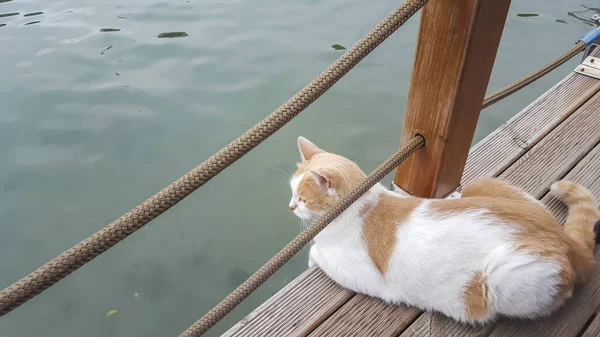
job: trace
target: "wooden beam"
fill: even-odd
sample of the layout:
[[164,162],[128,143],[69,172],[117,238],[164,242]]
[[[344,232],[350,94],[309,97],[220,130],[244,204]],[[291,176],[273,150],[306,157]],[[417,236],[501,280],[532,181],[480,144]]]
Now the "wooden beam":
[[426,138],[427,144],[399,166],[396,172],[395,184],[410,194],[422,197],[442,197],[454,190],[459,185],[495,59],[511,0],[432,0],[423,7],[416,51],[404,122],[401,143],[405,142],[418,133]]

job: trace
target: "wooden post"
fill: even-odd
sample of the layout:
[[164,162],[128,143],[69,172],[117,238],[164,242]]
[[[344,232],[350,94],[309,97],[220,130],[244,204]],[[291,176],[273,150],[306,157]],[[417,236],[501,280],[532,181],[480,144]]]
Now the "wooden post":
[[410,194],[422,197],[443,197],[459,186],[498,48],[511,0],[431,0],[423,8],[413,69],[402,135],[402,144],[418,133],[426,138],[426,146],[415,153],[396,169],[395,184]]

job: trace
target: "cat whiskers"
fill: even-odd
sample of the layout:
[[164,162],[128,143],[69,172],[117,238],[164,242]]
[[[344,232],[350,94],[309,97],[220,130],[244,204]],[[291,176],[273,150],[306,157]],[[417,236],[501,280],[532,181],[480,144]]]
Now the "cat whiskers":
[[302,230],[306,230],[310,224],[311,224],[313,220],[311,219],[300,218],[301,222]]
[[289,180],[291,180],[293,177],[293,173],[291,168],[287,168],[290,170],[286,170],[281,167],[277,166],[276,167],[277,169],[284,173]]

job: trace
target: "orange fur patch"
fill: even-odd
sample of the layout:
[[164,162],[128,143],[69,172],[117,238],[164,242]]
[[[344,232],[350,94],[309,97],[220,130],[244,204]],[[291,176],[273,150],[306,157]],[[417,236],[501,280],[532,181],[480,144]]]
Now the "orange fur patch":
[[[310,209],[319,211],[331,209],[341,197],[349,193],[361,183],[366,177],[363,171],[353,162],[341,156],[322,151],[315,154],[308,160],[298,164],[298,168],[294,175],[296,177],[304,173],[304,175],[298,186],[298,195],[300,199],[306,202],[306,206]],[[309,171],[315,171],[327,177],[331,182],[331,186],[336,192],[338,196],[331,196],[327,193],[321,192]]]
[[[465,198],[477,196],[481,196],[508,199],[514,201],[521,201],[529,203],[532,203],[532,201],[527,194],[523,191],[503,180],[495,178],[484,178],[472,182],[464,187],[461,194],[461,198]],[[543,206],[533,203],[535,205],[544,208]]]
[[441,215],[463,213],[470,210],[487,210],[490,216],[494,217],[505,223],[511,224],[516,227],[517,249],[521,249],[545,258],[549,258],[559,263],[561,267],[558,297],[569,296],[576,280],[584,277],[584,271],[595,262],[592,252],[571,238],[559,225],[548,210],[542,205],[533,201],[521,190],[498,179],[488,179],[481,181],[475,182],[465,187],[461,199],[433,200],[430,207]]
[[334,206],[338,199],[337,198],[333,198],[326,193],[321,192],[314,179],[310,174],[306,174],[299,183],[297,191],[300,201],[304,201],[309,209],[316,211],[326,210]]
[[508,199],[484,197],[482,196],[457,199],[432,201],[431,208],[440,214],[449,214],[464,213],[465,211],[486,209],[489,214],[502,222],[516,226],[517,249],[521,249],[558,262],[562,267],[562,271],[565,275],[561,278],[566,282],[565,286],[570,286],[574,280],[574,264],[579,264],[581,259],[587,260],[591,254],[585,254],[580,248],[563,230],[548,211],[536,204],[530,201],[526,203],[522,200],[515,202]]
[[587,247],[590,251],[594,249],[595,243],[595,236],[593,225],[600,217],[600,213],[598,210],[598,204],[593,198],[590,192],[582,186],[565,180],[561,180],[553,184],[551,188],[551,193],[562,200],[566,204],[569,209],[568,215],[565,224],[565,231],[572,237],[581,244]]
[[397,242],[396,232],[398,225],[400,225],[405,221],[415,208],[419,206],[422,201],[421,199],[412,197],[398,197],[387,194],[382,194],[379,199],[376,205],[365,205],[360,212],[360,216],[364,219],[363,228],[363,239],[367,247],[368,253],[373,262],[383,275],[387,270],[390,258],[393,252]]
[[489,306],[489,291],[487,281],[482,272],[476,271],[471,280],[466,286],[464,296],[464,301],[468,318],[472,320],[475,320],[483,318],[488,314]]

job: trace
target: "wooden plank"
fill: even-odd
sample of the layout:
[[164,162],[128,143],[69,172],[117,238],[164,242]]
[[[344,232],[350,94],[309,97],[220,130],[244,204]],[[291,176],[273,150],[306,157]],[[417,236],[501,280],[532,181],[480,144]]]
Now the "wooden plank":
[[[222,335],[227,337],[240,336],[305,336],[312,331],[322,322],[355,294],[351,291],[341,288],[325,275],[320,269],[314,267],[309,269],[273,296],[259,307]],[[303,305],[294,305],[301,302]]]
[[[515,160],[530,149],[551,131],[600,90],[600,81],[596,79],[573,72],[520,112],[477,144],[470,150],[465,170],[461,182],[462,186],[481,176],[493,176],[494,172],[501,172],[513,164]],[[600,48],[597,48],[591,55],[600,56]]]
[[310,336],[312,337],[321,336],[362,336],[366,337],[375,336],[396,336],[401,332],[420,315],[420,310],[405,306],[391,306],[378,299],[359,294],[355,296],[325,322],[318,327]]
[[438,0],[429,2],[423,7],[412,75],[403,127],[401,143],[405,143],[417,134],[422,134],[427,140],[425,147],[416,152],[397,168],[395,184],[412,195],[423,197],[443,197],[459,186],[494,62],[511,0]]
[[[564,307],[550,317],[531,321],[514,320],[502,322],[495,328],[490,337],[519,337],[540,336],[573,337],[577,336],[588,320],[600,305],[600,264],[596,264],[593,270],[592,276],[587,283],[577,289],[573,298],[566,303]],[[564,178],[585,185],[597,199],[600,199],[600,146],[597,146]],[[542,200],[547,203],[551,211],[559,219],[564,219],[566,215],[566,207],[547,195]]]
[[271,305],[275,305],[276,300],[283,298],[288,294],[292,292],[296,287],[300,287],[309,278],[313,276],[317,268],[309,268],[275,294],[245,317],[239,322],[228,330],[221,336],[226,336],[228,337],[236,335],[241,329],[245,327],[255,319],[255,318],[260,316]]
[[[600,176],[600,165],[596,162],[600,161],[599,157],[600,155],[600,145],[595,145],[597,146],[579,162],[563,179],[572,180],[589,188],[592,193],[596,196],[597,190],[600,186],[596,186],[596,185]],[[564,223],[566,218],[567,210],[566,206],[559,200],[546,195],[542,200],[553,214],[559,223]]]
[[582,335],[581,337],[595,337],[600,336],[600,315],[596,315],[588,327]]
[[437,313],[425,312],[405,331],[399,336],[404,337],[419,337],[450,336],[473,337],[481,337],[486,335],[490,331],[492,327],[472,327],[461,324],[447,317]]
[[539,198],[547,191],[551,183],[571,170],[600,140],[600,117],[598,113],[600,109],[600,93],[596,93],[592,98],[529,151],[522,156],[500,176],[519,186],[523,186],[527,184],[538,186],[532,194]]
[[[600,140],[600,119],[597,114],[600,109],[600,93],[597,93],[594,97],[571,115],[548,135],[508,169],[499,176],[520,187],[537,198],[541,198],[548,190],[551,183],[565,176]],[[478,329],[470,326],[461,324],[441,315],[425,315],[415,321],[402,336],[427,336],[428,331],[446,331],[447,335],[478,336],[487,330]],[[384,322],[376,322],[367,318],[372,316],[369,310],[356,311],[344,319],[355,322],[355,326],[366,326],[370,324],[378,324],[380,330],[385,330]],[[335,314],[323,324],[327,326],[327,331],[334,335],[341,334],[345,329],[345,321],[335,321],[343,317]],[[398,307],[393,315],[403,320],[406,313],[404,307]],[[352,312],[354,301],[349,301],[339,310],[343,312]],[[380,336],[393,336],[393,334],[388,335],[376,334]],[[381,310],[374,307],[373,311]]]

